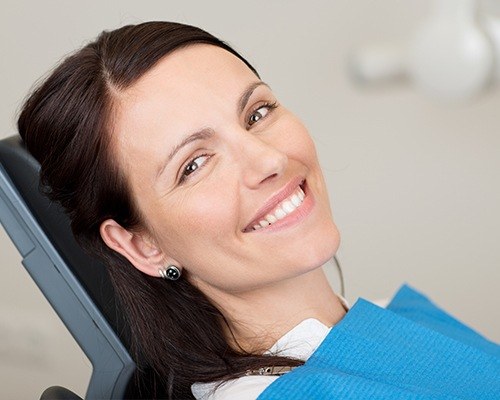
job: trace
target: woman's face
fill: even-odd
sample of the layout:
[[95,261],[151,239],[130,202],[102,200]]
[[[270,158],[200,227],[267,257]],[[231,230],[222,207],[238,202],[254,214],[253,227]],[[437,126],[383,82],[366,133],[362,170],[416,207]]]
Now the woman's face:
[[[271,90],[240,60],[229,52],[215,46],[199,44],[175,51],[164,58],[135,84],[119,95],[113,135],[116,156],[129,182],[133,197],[144,218],[150,235],[169,263],[180,265],[194,284],[201,288],[212,288],[232,293],[257,289],[289,279],[321,266],[336,252],[340,238],[332,219],[326,189],[313,143],[306,129],[296,117],[279,103]],[[151,274],[157,276],[157,271],[152,269]]]

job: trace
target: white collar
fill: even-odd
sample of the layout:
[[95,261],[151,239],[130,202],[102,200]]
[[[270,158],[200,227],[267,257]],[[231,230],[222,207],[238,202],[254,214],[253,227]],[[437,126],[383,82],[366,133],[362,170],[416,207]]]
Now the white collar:
[[[301,322],[289,331],[276,342],[265,354],[270,354],[296,358],[306,361],[319,346],[332,329],[315,318],[308,318]],[[339,295],[337,295],[340,301],[346,310],[350,308],[346,299]]]
[[[312,317],[301,322],[279,339],[265,354],[271,354],[297,358],[305,361],[311,356],[327,335],[331,328],[328,327]],[[226,398],[226,391],[233,393],[232,391],[237,382],[246,379],[251,381],[252,389],[244,389],[242,386],[241,390],[249,390],[253,393],[255,391],[259,393],[269,384],[278,377],[276,376],[245,376],[234,380],[226,382],[226,386],[216,389],[219,382],[213,382],[203,383],[199,382],[192,384],[191,389],[193,394],[197,399],[212,400]],[[256,380],[259,380],[260,386],[256,384]],[[258,397],[252,395],[252,398]]]
[[[309,318],[304,320],[297,325],[280,338],[265,354],[270,354],[291,357],[307,361],[331,330],[331,328],[325,325],[315,318]],[[210,397],[219,382],[202,383],[198,382],[191,386],[192,391],[196,398],[201,399],[215,399],[219,397]],[[249,376],[238,379],[252,378],[250,379],[265,379],[269,385],[272,380],[276,379],[276,376]],[[349,304],[342,296],[338,296],[345,309],[349,310]]]
[[270,354],[296,358],[306,361],[317,348],[328,334],[331,328],[328,327],[315,318],[309,318],[302,321],[278,340],[265,354]]

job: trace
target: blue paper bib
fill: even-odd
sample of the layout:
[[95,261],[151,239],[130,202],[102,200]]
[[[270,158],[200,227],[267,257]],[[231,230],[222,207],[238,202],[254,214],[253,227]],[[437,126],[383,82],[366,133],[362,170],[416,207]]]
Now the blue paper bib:
[[465,399],[500,400],[500,346],[490,342],[437,307],[424,296],[407,286],[403,286],[385,310],[363,299],[358,300],[346,315],[331,331],[319,347],[304,365],[295,369],[276,380],[259,396],[259,400],[349,399],[353,400],[432,399]]

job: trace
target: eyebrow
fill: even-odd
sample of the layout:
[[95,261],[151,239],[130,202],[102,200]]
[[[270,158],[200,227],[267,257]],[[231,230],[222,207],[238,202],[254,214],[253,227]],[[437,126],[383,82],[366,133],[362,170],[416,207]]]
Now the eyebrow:
[[269,88],[270,89],[269,85],[262,81],[258,81],[251,84],[250,84],[242,94],[238,102],[238,115],[242,113],[246,106],[251,96],[256,89],[258,87],[263,85]]
[[[166,167],[169,163],[182,148],[191,143],[198,140],[204,140],[212,137],[214,133],[213,129],[209,128],[203,128],[201,130],[191,134],[185,138],[178,144],[173,148],[167,157],[165,162],[161,164],[156,174],[156,179],[162,174]],[[269,85],[262,81],[258,81],[251,84],[247,87],[241,95],[238,101],[237,111],[239,116],[241,114],[247,105],[249,100],[253,93],[258,87],[263,85],[269,88]]]
[[174,147],[167,157],[166,161],[164,162],[158,170],[156,177],[157,178],[162,174],[168,164],[174,157],[179,150],[190,143],[198,140],[202,140],[210,138],[215,132],[209,128],[205,128],[190,135],[185,138],[178,144]]

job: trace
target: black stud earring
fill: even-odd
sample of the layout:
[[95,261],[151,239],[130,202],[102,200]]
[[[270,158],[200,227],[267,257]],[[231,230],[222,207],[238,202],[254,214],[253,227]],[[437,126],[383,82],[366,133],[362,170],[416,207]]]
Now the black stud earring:
[[166,269],[163,268],[158,270],[160,276],[164,279],[166,279],[174,281],[179,279],[181,275],[181,271],[180,270],[177,266],[173,265],[169,265]]

